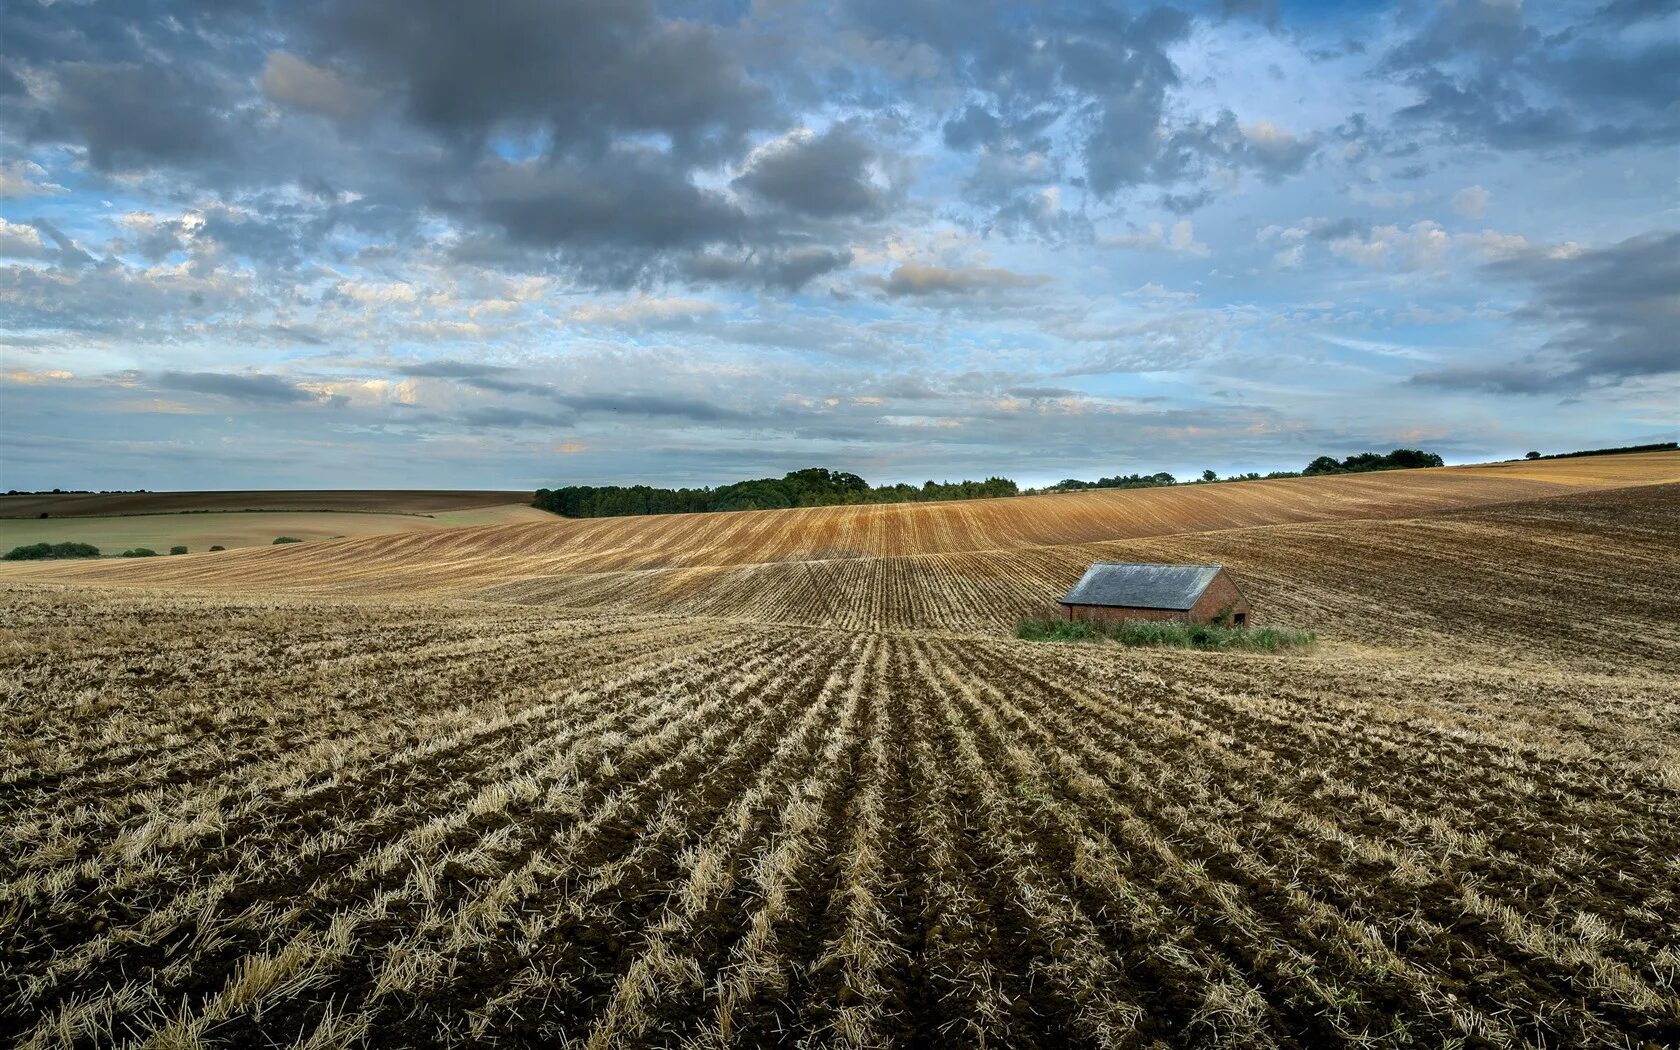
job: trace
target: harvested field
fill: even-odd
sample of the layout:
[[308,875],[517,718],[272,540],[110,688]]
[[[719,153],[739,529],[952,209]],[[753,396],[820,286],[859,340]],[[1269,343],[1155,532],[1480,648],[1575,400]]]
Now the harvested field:
[[1400,518],[1556,495],[1680,481],[1680,453],[1654,453],[1480,467],[1449,468],[1137,490],[1109,490],[995,500],[575,520],[550,517],[534,523],[338,541],[312,550],[242,552],[232,557],[114,566],[58,565],[53,578],[214,587],[229,585],[374,593],[392,590],[453,592],[533,576],[867,558],[980,551],[1007,551],[1291,523]]
[[213,545],[234,548],[270,545],[276,536],[290,536],[307,541],[378,536],[469,526],[539,521],[553,517],[524,503],[422,513],[337,512],[333,511],[204,511],[40,518],[0,518],[0,552],[29,543],[73,541],[91,543],[109,555],[133,547],[149,547],[161,553],[178,544],[188,546],[192,552],[203,552]]
[[0,496],[0,517],[38,517],[44,513],[53,517],[130,515],[230,511],[320,511],[418,515],[501,506],[513,503],[530,504],[531,492],[513,491],[389,490],[225,490],[129,493],[77,493]]
[[[517,525],[243,552],[150,565],[24,566],[0,576],[0,1028],[17,1046],[1318,1046],[1653,1047],[1680,1044],[1680,552],[1680,456],[1567,461],[1573,482],[1523,472],[1477,489],[1390,477],[1324,480],[1285,495],[1244,484],[1197,487],[1192,511],[1137,492],[934,508],[947,518],[907,537],[823,511],[664,519]],[[1247,590],[1258,617],[1319,630],[1320,646],[1294,656],[1038,644],[1007,638],[1018,609],[1039,606],[1091,559],[1121,556],[1224,560]],[[866,558],[868,545],[929,548]]]

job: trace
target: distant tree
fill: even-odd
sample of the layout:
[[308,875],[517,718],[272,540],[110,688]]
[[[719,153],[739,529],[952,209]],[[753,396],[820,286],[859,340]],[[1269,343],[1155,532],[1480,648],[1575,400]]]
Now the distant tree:
[[39,560],[98,557],[100,553],[97,547],[86,543],[68,542],[53,544],[42,542],[34,544],[18,546],[0,558],[0,560]]
[[1310,462],[1302,473],[1306,475],[1315,475],[1341,473],[1343,469],[1341,463],[1330,456],[1319,456]]
[[176,545],[171,547],[169,553],[172,555],[182,555],[188,553],[188,547],[184,545]]
[[1443,466],[1444,462],[1439,455],[1419,450],[1402,448],[1393,450],[1385,457],[1378,456],[1374,469],[1405,469]]
[[121,557],[129,558],[138,557],[153,557],[157,556],[157,552],[149,548],[139,547],[123,551]]
[[1542,457],[1539,451],[1530,451],[1526,453],[1525,459],[1530,460],[1536,460]]
[[225,546],[219,545],[212,545],[207,549],[212,552],[223,551],[226,550]]
[[273,540],[271,545],[287,544],[303,542],[301,539],[287,536],[280,536]]
[[1213,469],[1205,469],[1201,475],[1202,482],[1213,482],[1218,480],[1218,475]]

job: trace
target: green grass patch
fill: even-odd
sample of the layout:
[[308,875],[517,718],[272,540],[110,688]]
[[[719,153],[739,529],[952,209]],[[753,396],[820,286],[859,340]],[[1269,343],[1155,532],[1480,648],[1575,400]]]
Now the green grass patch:
[[1195,624],[1172,620],[1124,620],[1108,623],[1042,618],[1024,618],[1017,624],[1016,637],[1030,641],[1095,642],[1106,640],[1133,647],[1168,647],[1207,650],[1272,651],[1306,648],[1316,644],[1316,635],[1310,631],[1271,626],[1250,627],[1215,624]]

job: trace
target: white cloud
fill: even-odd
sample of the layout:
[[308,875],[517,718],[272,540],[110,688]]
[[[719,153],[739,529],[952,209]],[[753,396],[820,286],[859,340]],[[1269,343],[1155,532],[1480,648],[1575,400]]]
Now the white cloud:
[[1465,217],[1478,218],[1483,215],[1491,198],[1491,193],[1479,185],[1473,185],[1460,190],[1452,199],[1454,210]]
[[568,320],[581,324],[604,324],[631,325],[653,323],[667,323],[672,321],[716,314],[721,308],[715,303],[697,298],[637,296],[617,304],[592,303],[572,310],[567,316]]
[[35,227],[25,224],[15,224],[0,217],[0,257],[29,258],[44,256],[47,252],[46,246]]
[[1403,230],[1395,224],[1375,227],[1366,235],[1335,238],[1329,242],[1329,249],[1333,255],[1366,267],[1379,267],[1396,259],[1404,269],[1416,270],[1439,267],[1453,238],[1433,220],[1422,220]]
[[62,186],[46,181],[47,173],[40,165],[30,161],[18,161],[0,165],[0,198],[61,194],[68,191]]
[[1156,282],[1150,281],[1126,294],[1132,297],[1158,301],[1172,301],[1185,302],[1197,300],[1198,295],[1193,292],[1171,290]]
[[1179,255],[1198,258],[1209,256],[1209,249],[1207,245],[1196,240],[1191,222],[1187,220],[1179,220],[1168,229],[1158,222],[1151,222],[1147,228],[1128,233],[1111,235],[1101,238],[1099,243],[1105,247],[1152,251],[1165,251]]

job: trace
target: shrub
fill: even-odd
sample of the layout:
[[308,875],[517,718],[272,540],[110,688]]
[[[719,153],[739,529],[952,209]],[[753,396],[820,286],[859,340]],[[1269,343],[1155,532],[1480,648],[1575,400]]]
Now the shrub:
[[281,536],[276,538],[272,542],[274,545],[304,542],[301,539],[287,536]]
[[65,542],[54,544],[42,542],[37,544],[21,545],[0,557],[0,560],[38,560],[100,557],[100,552],[98,548],[90,544],[75,542]]
[[212,552],[223,551],[226,550],[225,546],[221,545],[212,545],[207,549]]
[[188,547],[184,545],[176,545],[171,547],[169,553],[172,555],[182,555],[188,553]]
[[136,557],[152,557],[157,556],[157,552],[149,548],[139,547],[123,551],[121,557],[129,558]]
[[1016,633],[1017,638],[1036,641],[1099,641],[1107,638],[1126,646],[1143,647],[1173,647],[1209,650],[1235,649],[1249,651],[1267,651],[1309,647],[1317,641],[1313,632],[1282,627],[1241,627],[1218,623],[1194,624],[1181,621],[1128,619],[1106,624],[1049,619],[1027,618],[1018,622]]

